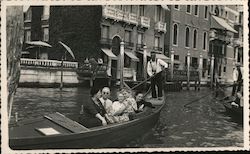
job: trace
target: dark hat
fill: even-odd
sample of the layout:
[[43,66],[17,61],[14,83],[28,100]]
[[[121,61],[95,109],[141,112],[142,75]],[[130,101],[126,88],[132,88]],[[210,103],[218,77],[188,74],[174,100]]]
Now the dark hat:
[[90,95],[93,97],[96,93],[97,94],[100,89],[95,87],[92,87],[90,91]]

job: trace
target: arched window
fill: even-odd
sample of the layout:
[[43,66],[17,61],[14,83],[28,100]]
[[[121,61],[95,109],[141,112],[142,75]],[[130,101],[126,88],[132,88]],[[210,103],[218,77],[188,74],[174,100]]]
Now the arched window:
[[177,45],[178,43],[178,25],[176,24],[174,24],[173,29],[173,45]]
[[190,31],[188,27],[186,27],[186,34],[185,32],[186,36],[185,34],[186,37],[185,42],[185,46],[188,47],[189,47],[189,31]]
[[197,30],[195,29],[193,33],[193,48],[197,48]]
[[207,32],[204,32],[203,35],[203,50],[206,50],[206,45],[207,47],[206,43],[207,45]]

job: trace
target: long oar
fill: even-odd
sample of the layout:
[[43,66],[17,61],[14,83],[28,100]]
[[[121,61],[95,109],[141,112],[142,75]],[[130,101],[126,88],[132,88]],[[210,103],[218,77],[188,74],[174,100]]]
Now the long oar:
[[162,72],[164,70],[161,71],[146,79],[140,83],[131,88],[132,90],[138,87],[146,82],[157,75],[158,74]]

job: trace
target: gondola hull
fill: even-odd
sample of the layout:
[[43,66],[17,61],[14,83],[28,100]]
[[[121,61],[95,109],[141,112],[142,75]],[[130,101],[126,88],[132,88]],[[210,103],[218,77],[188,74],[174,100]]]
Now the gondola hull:
[[[70,133],[65,130],[65,134],[46,136],[35,136],[15,137],[19,135],[23,129],[14,128],[10,128],[10,137],[9,144],[12,149],[70,149],[99,148],[125,147],[131,140],[138,138],[144,134],[155,126],[159,118],[161,109],[163,108],[164,104],[157,107],[150,112],[150,114],[144,114],[138,118],[134,119],[134,120],[122,123],[108,125],[108,126],[92,128],[87,131],[78,133]],[[55,125],[51,125],[51,122],[48,120],[39,120],[41,121],[35,122],[31,126],[35,128],[40,127],[40,125],[50,126],[55,128],[59,130],[64,128],[57,128],[61,126]],[[30,130],[29,124],[27,126]]]

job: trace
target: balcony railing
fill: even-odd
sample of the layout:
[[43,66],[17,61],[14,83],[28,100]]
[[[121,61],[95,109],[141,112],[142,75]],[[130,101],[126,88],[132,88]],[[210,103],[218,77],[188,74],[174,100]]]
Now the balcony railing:
[[162,48],[160,47],[156,47],[156,46],[152,48],[156,51],[162,51]]
[[125,48],[130,48],[134,47],[134,43],[130,42],[128,42],[124,41],[125,45]]
[[166,23],[162,22],[163,21],[158,21],[155,25],[155,30],[159,31],[157,32],[162,32],[166,33]]
[[[49,67],[61,67],[61,61],[54,60],[50,60],[36,59],[21,58],[21,66],[34,66]],[[63,68],[78,68],[78,64],[79,63],[75,62],[64,61],[63,64]]]
[[210,39],[211,40],[215,40],[215,39],[219,40],[224,41],[227,43],[228,43],[232,42],[231,38],[225,35],[217,33],[216,31],[210,31],[209,35]]
[[132,68],[128,68],[124,67],[123,72],[124,79],[125,78],[132,78],[133,76],[133,72]]
[[144,46],[144,44],[136,44],[136,49],[138,50],[142,50]]
[[116,19],[116,9],[112,7],[104,6],[103,9],[103,16],[106,18]]
[[130,24],[138,25],[138,18],[136,14],[122,11],[122,10],[107,6],[103,6],[103,15],[105,18],[109,18],[117,21],[122,21],[126,22]]
[[100,42],[103,46],[108,47],[110,47],[112,43],[112,40],[108,38],[101,38]]
[[149,28],[150,26],[150,18],[144,16],[140,16],[140,23],[141,27]]
[[242,38],[234,38],[233,42],[235,46],[239,46],[242,47],[243,46],[243,42]]

